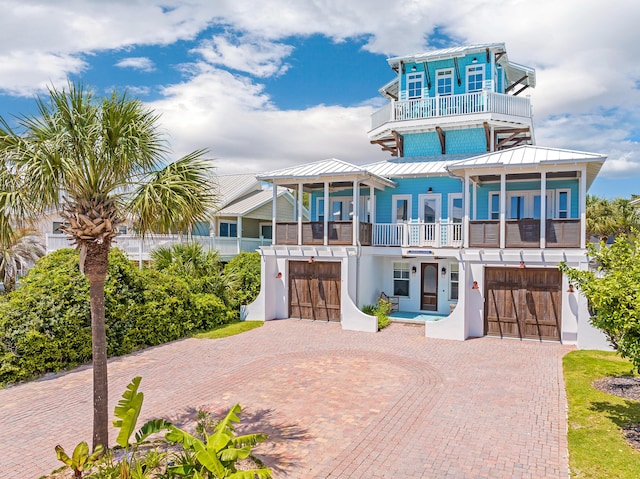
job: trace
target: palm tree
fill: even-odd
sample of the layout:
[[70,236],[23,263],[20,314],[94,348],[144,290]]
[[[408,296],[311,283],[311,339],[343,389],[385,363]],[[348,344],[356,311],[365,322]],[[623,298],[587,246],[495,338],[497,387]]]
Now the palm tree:
[[[168,163],[166,142],[159,128],[159,117],[138,100],[116,92],[110,96],[97,101],[83,85],[70,83],[67,89],[50,88],[48,98],[37,98],[38,115],[18,117],[18,132],[12,130],[3,119],[0,130],[0,150],[11,174],[20,179],[22,190],[29,193],[33,211],[37,214],[55,208],[69,224],[63,230],[71,236],[80,252],[80,267],[90,283],[90,305],[92,324],[93,380],[93,446],[101,445],[108,446],[108,397],[104,289],[111,243],[118,233],[118,226],[129,217],[139,234],[188,231],[199,221],[205,220],[214,199],[211,186],[212,166],[204,157],[205,150],[196,151],[172,163]],[[15,214],[18,204],[11,204],[9,197],[5,202]]]
[[41,238],[37,235],[35,231],[27,228],[20,228],[0,235],[0,276],[3,282],[5,292],[11,292],[15,287],[16,281],[19,273],[25,270],[46,253],[46,249]]
[[588,195],[586,209],[586,226],[588,238],[591,236],[596,236],[602,241],[607,241],[609,237],[615,236],[623,234],[631,238],[640,228],[640,215],[636,209],[631,204],[631,200],[622,198],[618,198],[611,200]]

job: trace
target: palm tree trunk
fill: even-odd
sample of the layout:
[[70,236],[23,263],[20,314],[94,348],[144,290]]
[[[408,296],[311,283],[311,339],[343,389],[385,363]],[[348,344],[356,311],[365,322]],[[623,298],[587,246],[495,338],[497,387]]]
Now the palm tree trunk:
[[93,450],[99,444],[108,447],[108,387],[107,364],[107,347],[105,327],[105,306],[104,287],[108,263],[108,257],[109,245],[90,243],[87,248],[84,270],[90,284],[90,303],[92,330],[93,388]]

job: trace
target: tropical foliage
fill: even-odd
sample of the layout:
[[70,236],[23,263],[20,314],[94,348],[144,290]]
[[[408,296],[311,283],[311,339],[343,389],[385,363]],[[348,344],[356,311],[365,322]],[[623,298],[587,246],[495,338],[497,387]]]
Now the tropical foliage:
[[634,230],[640,230],[640,214],[636,208],[632,205],[630,199],[618,198],[610,200],[589,195],[587,196],[586,217],[586,226],[588,237],[594,236],[603,241],[621,234],[631,237]]
[[[181,231],[188,231],[198,222],[206,219],[213,202],[210,163],[203,158],[204,151],[197,151],[169,164],[166,142],[159,126],[158,115],[144,107],[140,101],[115,92],[109,97],[97,99],[81,85],[69,84],[68,89],[50,89],[48,98],[37,98],[37,115],[18,118],[18,129],[14,131],[3,119],[0,131],[0,147],[5,165],[1,171],[0,186],[10,185],[18,190],[6,190],[0,194],[1,216],[15,215],[19,218],[30,215],[25,211],[26,205],[35,214],[58,210],[67,223],[63,228],[64,232],[72,236],[81,253],[79,264],[89,283],[91,313],[94,402],[94,430],[93,445],[108,443],[108,399],[104,288],[108,267],[108,255],[112,240],[118,235],[118,226],[129,216],[139,233]],[[29,196],[15,195],[15,191],[28,192]]]
[[13,228],[0,235],[0,277],[3,283],[5,292],[13,291],[19,274],[23,272],[45,254],[46,250],[41,238],[37,235],[35,231],[27,228]]
[[629,359],[636,368],[640,369],[640,238],[636,236],[631,242],[624,234],[618,237],[610,247],[588,245],[588,256],[597,264],[597,271],[583,271],[567,267],[566,263],[561,263],[560,268],[568,277],[570,282],[576,286],[586,297],[592,315],[590,320],[593,325],[603,331],[614,348],[624,357]]

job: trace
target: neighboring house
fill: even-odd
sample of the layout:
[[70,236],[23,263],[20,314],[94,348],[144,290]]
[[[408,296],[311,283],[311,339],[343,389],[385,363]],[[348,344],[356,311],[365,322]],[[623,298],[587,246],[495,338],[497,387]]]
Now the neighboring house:
[[[228,261],[242,251],[255,251],[259,247],[271,244],[273,204],[275,199],[278,216],[284,219],[291,219],[295,217],[296,202],[291,192],[285,188],[278,188],[275,196],[273,187],[256,179],[256,174],[246,174],[224,175],[217,176],[216,192],[218,199],[217,209],[210,222],[200,223],[192,231],[190,235],[151,235],[143,240],[135,234],[130,224],[120,226],[121,234],[114,240],[114,246],[122,248],[133,260],[144,261],[149,259],[150,252],[157,247],[166,246],[191,239],[199,242],[207,248],[218,250],[223,261]],[[69,238],[59,230],[64,221],[59,215],[54,213],[40,221],[40,230],[46,234],[46,243],[48,252],[69,246]],[[307,208],[302,207],[302,216],[307,219],[309,214]]]
[[400,316],[424,318],[427,337],[463,339],[485,335],[565,342],[587,348],[607,346],[603,336],[589,325],[586,299],[576,292],[556,267],[563,260],[571,266],[586,270],[585,229],[586,193],[605,160],[603,155],[535,146],[530,98],[519,96],[526,88],[535,86],[535,70],[510,61],[502,43],[446,49],[387,60],[397,76],[380,90],[390,103],[373,114],[369,139],[396,158],[359,167],[334,159],[269,172],[258,178],[273,184],[310,194],[311,221],[286,222],[274,214],[273,227],[276,233],[272,246],[260,248],[263,259],[261,294],[247,310],[248,319],[298,318],[340,321],[345,329],[377,331],[376,319],[360,312],[362,305],[375,303],[383,292],[397,303]]

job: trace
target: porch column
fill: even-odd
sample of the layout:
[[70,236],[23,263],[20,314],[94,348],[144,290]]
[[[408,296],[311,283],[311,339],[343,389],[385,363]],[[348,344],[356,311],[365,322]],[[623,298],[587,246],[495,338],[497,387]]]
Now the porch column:
[[369,200],[369,221],[371,224],[371,233],[370,244],[374,246],[375,230],[375,189],[373,185],[370,185]]
[[583,167],[580,172],[580,193],[579,197],[580,211],[580,248],[584,249],[586,246],[586,203],[587,181],[586,167]]
[[299,182],[298,186],[297,199],[297,209],[296,207],[298,226],[298,245],[303,245],[302,236],[302,218],[303,220],[302,214],[303,188],[303,184]]
[[272,245],[276,245],[276,232],[277,222],[276,218],[277,214],[277,187],[274,181],[273,185],[272,204]]
[[[463,225],[464,229],[463,234],[463,247],[468,249],[469,245],[469,234],[470,206],[469,183],[469,173],[465,171],[463,194],[464,208]],[[451,212],[449,212],[449,216],[451,219]]]
[[323,209],[323,243],[326,247],[328,244],[329,230],[329,191],[330,185],[328,181],[324,181],[324,189],[323,194],[324,192]]
[[540,200],[540,248],[543,249],[546,247],[546,171],[542,171],[540,175],[541,179]]
[[472,216],[473,220],[477,220],[477,181],[473,181],[473,193],[472,197],[473,201],[473,207]]
[[359,189],[359,185],[358,180],[354,180],[353,185],[353,205],[352,232],[352,243],[355,247],[358,243],[359,217],[358,218]]
[[241,247],[242,239],[242,216],[238,216],[237,219],[237,254],[241,253],[242,249]]
[[500,249],[505,249],[506,225],[506,174],[503,170],[500,175],[500,227],[499,225],[500,234],[499,245]]

